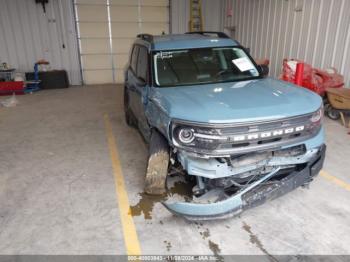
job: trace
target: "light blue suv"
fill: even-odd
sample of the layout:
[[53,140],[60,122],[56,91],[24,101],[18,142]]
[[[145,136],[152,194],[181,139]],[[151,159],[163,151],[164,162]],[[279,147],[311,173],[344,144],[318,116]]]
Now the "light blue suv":
[[165,201],[164,206],[173,213],[191,220],[199,220],[225,218],[284,194],[300,186],[308,185],[322,168],[325,156],[324,131],[322,124],[323,111],[322,100],[318,95],[289,83],[266,77],[269,69],[265,66],[258,66],[244,47],[221,32],[197,32],[188,34],[154,36],[146,34],[139,35],[133,45],[129,62],[125,71],[125,80],[124,101],[126,122],[130,125],[138,128],[149,145],[149,156],[146,174],[145,191],[150,194],[163,194],[166,189],[166,179],[170,170],[175,169],[184,173],[195,182],[192,201],[188,202]]

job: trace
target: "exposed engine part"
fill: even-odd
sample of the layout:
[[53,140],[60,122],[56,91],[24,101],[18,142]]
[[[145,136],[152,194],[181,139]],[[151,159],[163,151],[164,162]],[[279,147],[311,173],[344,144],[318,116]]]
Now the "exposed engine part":
[[176,163],[170,165],[169,168],[168,175],[170,176],[185,175],[186,173],[186,172],[178,162],[174,162]]
[[206,191],[207,186],[205,184],[202,177],[196,176],[197,185],[194,186],[192,190],[193,194],[198,197],[199,196],[203,195]]
[[[272,150],[265,152],[257,152],[241,155],[235,155],[230,158],[216,158],[211,160],[218,162],[218,164],[226,166],[234,171],[243,170],[231,176],[222,177],[210,179],[200,176],[191,176],[196,179],[196,184],[192,190],[194,196],[199,197],[216,188],[232,193],[242,189],[269,173],[273,171],[276,167],[280,167],[283,170],[291,172],[298,169],[298,166],[304,164],[287,164],[291,161],[284,161],[279,159],[295,158],[303,155],[306,151],[305,146],[302,145],[280,150]],[[186,174],[186,169],[185,171],[180,162],[176,161],[169,167],[169,175],[173,175]],[[262,163],[268,163],[268,161],[276,163],[271,165],[265,165]],[[172,158],[175,158],[175,153],[173,151]],[[272,183],[273,181],[268,182]]]
[[[224,177],[226,178],[211,179],[207,180],[207,186],[209,189],[212,188],[222,188],[227,189],[232,187],[236,187],[237,189],[242,188],[255,181],[275,169],[274,167],[262,167],[264,168],[260,168],[253,171],[247,172],[238,176]],[[295,169],[297,167],[294,165],[288,165],[290,166],[285,166],[284,165],[283,170],[290,171]]]
[[273,157],[273,156],[272,152],[264,152],[262,153],[253,153],[242,155],[241,156],[228,158],[230,164],[233,168],[243,166],[251,165],[255,165],[259,162],[266,159]]
[[269,159],[273,157],[289,157],[301,155],[305,153],[306,151],[305,146],[300,145],[302,146],[296,146],[291,148],[279,150],[261,152],[257,152],[251,153],[235,156],[235,155],[231,156],[231,158],[227,158],[227,162],[228,161],[230,166],[234,167],[238,167],[257,164],[259,162],[263,160]]
[[[198,157],[193,157],[184,151],[179,151],[177,155],[178,160],[189,175],[196,176],[200,176],[205,178],[214,179],[234,176],[238,178],[244,178],[253,175],[257,170],[260,174],[264,168],[281,167],[283,170],[286,166],[293,165],[297,165],[306,163],[316,154],[318,150],[314,149],[306,151],[305,146],[296,146],[291,148],[275,150],[271,150],[267,152],[257,152],[240,155],[234,155],[229,158],[213,158],[205,159]],[[224,163],[222,163],[222,159],[225,159]]]

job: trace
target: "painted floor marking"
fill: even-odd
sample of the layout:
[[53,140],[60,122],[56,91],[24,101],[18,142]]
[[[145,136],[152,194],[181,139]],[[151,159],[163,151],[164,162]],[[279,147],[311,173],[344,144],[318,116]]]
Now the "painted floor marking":
[[328,180],[341,187],[349,191],[350,191],[350,184],[349,184],[338,178],[327,173],[326,171],[322,170],[321,169],[320,175]]
[[107,138],[113,169],[115,184],[116,193],[122,225],[125,245],[127,251],[127,255],[141,255],[141,250],[139,242],[135,225],[132,217],[130,213],[130,207],[127,192],[125,186],[124,179],[118,153],[117,146],[108,114],[104,114],[104,118]]

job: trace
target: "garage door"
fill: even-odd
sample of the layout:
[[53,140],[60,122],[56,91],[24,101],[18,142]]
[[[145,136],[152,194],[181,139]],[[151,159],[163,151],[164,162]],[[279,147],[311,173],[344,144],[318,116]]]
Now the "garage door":
[[141,33],[160,34],[163,32],[168,33],[169,29],[169,1],[161,0],[75,0],[77,24],[79,31],[79,38],[84,84],[119,83],[123,82],[123,69],[127,61],[130,47],[137,34]]

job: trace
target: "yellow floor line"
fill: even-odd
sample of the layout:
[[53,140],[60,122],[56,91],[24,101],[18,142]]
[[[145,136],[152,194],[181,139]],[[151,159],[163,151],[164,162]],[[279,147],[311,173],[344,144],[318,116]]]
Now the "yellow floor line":
[[104,116],[106,132],[109,149],[114,173],[116,194],[118,203],[119,209],[123,230],[124,240],[127,251],[127,255],[140,255],[141,251],[139,242],[136,230],[133,219],[130,213],[130,207],[126,190],[124,180],[120,163],[118,151],[116,145],[116,141],[114,137],[109,117],[106,113]]
[[345,189],[349,191],[350,191],[350,184],[347,183],[338,178],[331,175],[326,172],[327,171],[321,170],[320,175],[328,180]]

